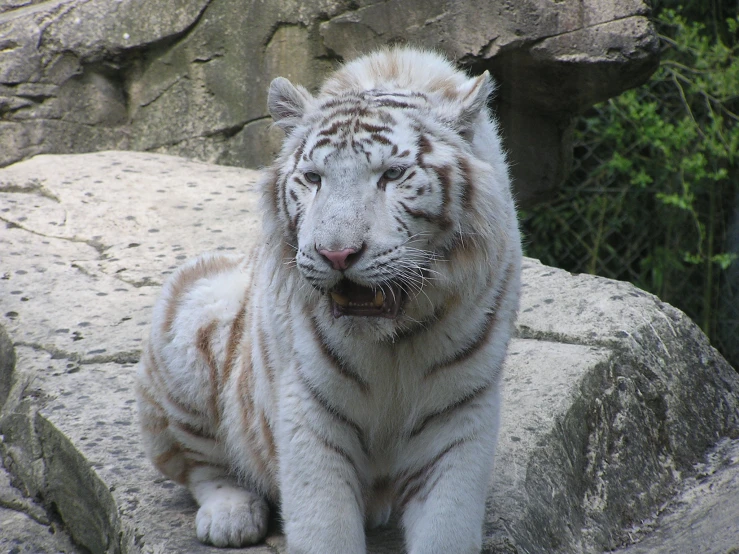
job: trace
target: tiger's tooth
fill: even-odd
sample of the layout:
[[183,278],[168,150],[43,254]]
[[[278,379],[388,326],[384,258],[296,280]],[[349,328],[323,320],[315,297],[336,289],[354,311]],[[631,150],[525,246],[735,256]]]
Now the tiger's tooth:
[[349,305],[349,299],[345,296],[337,292],[334,291],[330,293],[330,294],[335,303],[341,306],[345,306]]
[[377,291],[377,292],[374,298],[373,305],[378,308],[382,306],[385,300],[384,295],[381,291]]

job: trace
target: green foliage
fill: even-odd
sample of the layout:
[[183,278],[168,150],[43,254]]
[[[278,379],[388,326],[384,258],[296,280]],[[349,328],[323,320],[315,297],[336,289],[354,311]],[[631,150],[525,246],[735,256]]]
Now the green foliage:
[[663,7],[656,20],[663,47],[661,65],[649,83],[602,104],[581,119],[576,126],[576,172],[552,203],[537,207],[524,216],[524,230],[527,237],[527,253],[551,265],[628,280],[686,311],[713,338],[720,321],[718,306],[722,272],[726,272],[737,259],[737,253],[726,250],[726,231],[739,187],[739,63],[738,18],[730,19],[720,29],[686,19],[680,12]]

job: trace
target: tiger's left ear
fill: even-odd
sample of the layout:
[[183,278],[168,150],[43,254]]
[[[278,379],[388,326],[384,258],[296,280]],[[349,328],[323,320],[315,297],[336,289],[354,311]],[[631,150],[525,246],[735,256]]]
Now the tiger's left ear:
[[268,109],[276,125],[283,129],[288,134],[298,124],[315,98],[301,85],[295,86],[288,80],[282,77],[277,77],[270,84],[268,95]]
[[486,108],[488,98],[494,90],[495,86],[487,69],[483,74],[476,78],[469,80],[457,89],[459,111],[456,118],[455,126],[460,133],[464,133],[469,130],[480,112]]

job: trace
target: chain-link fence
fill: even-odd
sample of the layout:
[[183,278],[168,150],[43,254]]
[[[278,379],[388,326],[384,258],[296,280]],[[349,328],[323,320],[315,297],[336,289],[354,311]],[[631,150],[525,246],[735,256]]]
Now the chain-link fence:
[[[666,138],[648,128],[659,120],[678,122],[685,117],[684,103],[656,105],[653,118],[633,113],[674,92],[666,89],[668,83],[658,78],[642,88],[594,108],[576,122],[573,170],[568,180],[551,201],[522,214],[524,245],[527,254],[545,263],[578,273],[588,273],[631,282],[681,309],[702,327],[714,345],[739,369],[739,264],[733,261],[739,244],[739,197],[734,179],[739,175],[735,167],[713,168],[717,179],[687,172],[683,160],[673,158],[693,155],[686,148],[669,149],[657,144]],[[682,132],[677,126],[661,130],[667,135]],[[661,165],[660,154],[673,160]]]

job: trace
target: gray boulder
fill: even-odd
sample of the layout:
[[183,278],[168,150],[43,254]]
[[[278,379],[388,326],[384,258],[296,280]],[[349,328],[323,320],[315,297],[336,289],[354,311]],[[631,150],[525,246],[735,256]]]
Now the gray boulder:
[[12,343],[7,333],[4,328],[0,325],[0,407],[4,404],[9,394],[12,383],[12,378],[16,360],[15,353]]
[[[77,543],[94,552],[147,553],[213,553],[222,551],[198,544],[193,530],[195,506],[187,493],[156,473],[144,456],[138,438],[133,385],[134,369],[160,283],[183,260],[205,250],[241,250],[253,240],[259,223],[254,171],[193,162],[169,156],[129,152],[110,152],[79,155],[39,156],[0,171],[0,217],[7,225],[0,237],[0,317],[15,344],[17,363],[8,398],[0,415],[1,453],[15,483],[26,495],[40,498],[57,513]],[[485,553],[594,553],[628,546],[627,554],[646,552],[632,542],[661,540],[656,532],[671,536],[671,552],[698,552],[689,543],[673,532],[688,520],[695,530],[711,523],[717,510],[736,515],[739,505],[734,495],[713,496],[706,480],[735,486],[739,478],[739,376],[711,346],[697,327],[681,312],[626,283],[560,271],[528,259],[523,270],[524,289],[516,337],[512,342],[505,370],[503,423],[490,496],[486,527]],[[370,536],[371,553],[401,552],[399,533],[391,529]],[[714,552],[738,536],[736,526],[709,528],[712,542],[699,552]],[[246,551],[257,554],[284,552],[284,541],[276,525],[265,544]]]
[[520,203],[531,203],[556,187],[568,171],[571,147],[568,131],[573,114],[648,79],[658,60],[658,43],[643,0],[590,0],[585,2],[448,0],[322,0],[318,2],[244,0],[151,0],[145,6],[135,0],[60,0],[27,3],[16,0],[0,10],[0,167],[40,153],[65,153],[123,149],[166,153],[241,167],[255,167],[268,163],[279,145],[280,133],[272,129],[266,108],[266,88],[272,78],[281,74],[314,90],[338,61],[384,44],[406,42],[443,51],[475,73],[488,69],[500,81],[497,109],[511,155]]

